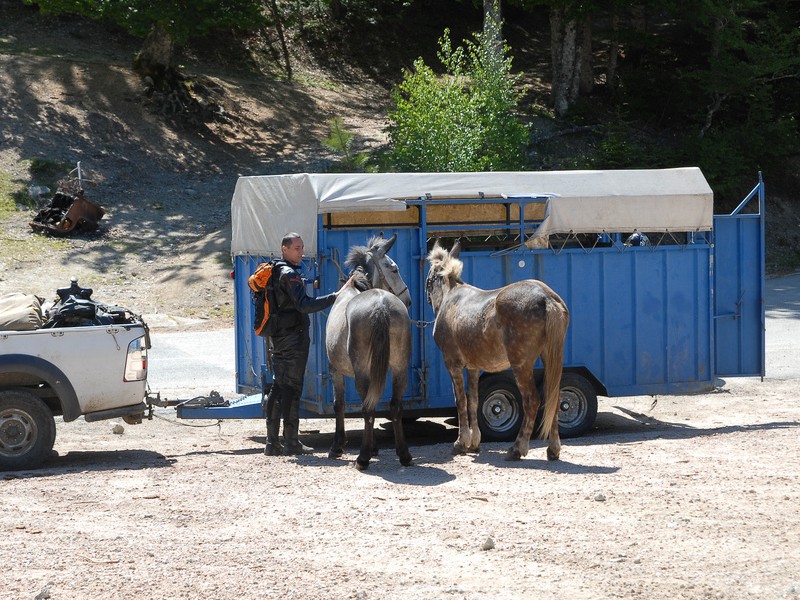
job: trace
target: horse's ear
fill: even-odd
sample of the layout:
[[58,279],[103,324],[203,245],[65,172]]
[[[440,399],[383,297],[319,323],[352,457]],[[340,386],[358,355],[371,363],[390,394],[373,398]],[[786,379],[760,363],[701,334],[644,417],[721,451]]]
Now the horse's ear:
[[397,233],[395,233],[392,237],[387,240],[383,245],[383,252],[384,254],[388,252],[394,244],[396,241],[397,237]]
[[453,246],[449,253],[451,259],[452,258],[458,258],[461,248],[460,244],[460,240],[457,240]]

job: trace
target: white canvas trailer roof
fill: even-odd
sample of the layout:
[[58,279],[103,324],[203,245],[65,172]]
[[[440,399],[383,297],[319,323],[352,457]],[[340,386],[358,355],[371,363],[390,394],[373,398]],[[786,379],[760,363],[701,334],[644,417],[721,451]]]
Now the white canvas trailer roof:
[[668,231],[681,232],[711,230],[713,219],[713,192],[698,167],[668,169],[579,171],[447,173],[329,174],[297,174],[239,177],[232,199],[232,254],[278,256],[283,235],[288,232],[298,232],[304,239],[306,256],[315,257],[317,248],[317,214],[344,211],[404,210],[408,199],[430,198],[527,197],[547,197],[545,217],[537,231],[537,236],[555,233],[595,233],[637,230],[651,232]]

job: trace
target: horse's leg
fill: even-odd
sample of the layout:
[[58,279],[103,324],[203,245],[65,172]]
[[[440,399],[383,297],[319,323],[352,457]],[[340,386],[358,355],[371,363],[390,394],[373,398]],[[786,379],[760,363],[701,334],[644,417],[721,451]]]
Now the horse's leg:
[[481,432],[479,427],[477,414],[478,410],[478,387],[480,371],[467,369],[467,406],[469,421],[469,426],[470,436],[468,442],[467,451],[478,453],[480,450]]
[[542,421],[540,438],[546,433],[549,440],[547,451],[547,458],[552,461],[559,459],[561,446],[558,419],[560,399],[560,385],[563,368],[562,364],[563,358],[563,345],[559,340],[551,342],[552,348],[547,348],[547,359],[543,353],[543,361],[545,368],[545,396],[544,400],[545,408]]
[[516,382],[523,400],[523,409],[524,413],[523,420],[519,433],[513,445],[509,450],[505,458],[507,460],[518,460],[527,455],[529,448],[529,441],[532,434],[541,399],[536,388],[532,364],[525,364],[524,366],[513,368]]
[[329,458],[338,458],[342,456],[344,446],[346,442],[345,435],[344,411],[345,407],[344,394],[344,376],[338,372],[331,372],[334,389],[335,431],[331,447],[329,451]]
[[[374,424],[375,416],[374,409],[370,410],[366,410],[362,408],[362,412],[364,420],[364,427],[362,441],[360,451],[355,465],[358,470],[367,470],[371,456],[377,455],[377,447],[374,441]],[[369,372],[361,373],[356,369],[355,376],[355,380],[357,391],[362,399],[366,397],[368,390],[370,381],[369,380]]]
[[402,398],[407,386],[408,371],[404,368],[392,371],[392,399],[390,405],[390,410],[391,418],[395,440],[396,453],[400,461],[403,466],[408,466],[412,463],[412,458],[405,438],[402,420]]
[[459,434],[457,439],[454,443],[452,451],[454,455],[466,453],[471,439],[470,430],[470,424],[467,409],[467,400],[464,388],[463,369],[459,366],[448,366],[448,371],[451,377],[458,418],[459,428]]
[[563,357],[564,341],[569,321],[569,313],[563,301],[553,293],[553,297],[547,306],[546,339],[541,356],[545,371],[544,411],[540,433],[540,437],[547,437],[549,441],[547,452],[548,460],[559,460],[561,446],[558,425],[558,417],[560,401],[560,389],[563,370]]
[[356,460],[355,467],[359,470],[367,470],[370,460],[374,452],[377,454],[376,448],[374,446],[374,423],[375,417],[373,412],[363,412],[364,423],[363,438],[359,454]]
[[[558,413],[556,410],[555,418],[551,419],[548,436],[549,442],[547,450],[547,458],[551,461],[558,460],[560,456],[560,450],[561,448],[558,419]],[[559,391],[559,400],[560,398],[560,389]]]

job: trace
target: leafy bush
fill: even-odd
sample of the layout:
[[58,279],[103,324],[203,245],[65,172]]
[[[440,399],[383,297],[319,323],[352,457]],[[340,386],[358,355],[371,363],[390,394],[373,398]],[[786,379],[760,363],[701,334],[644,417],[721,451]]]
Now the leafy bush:
[[499,48],[490,41],[495,38],[490,27],[482,34],[475,34],[476,41],[465,41],[465,46],[452,49],[448,29],[440,39],[438,56],[446,72],[441,78],[419,57],[392,94],[394,106],[389,113],[390,160],[394,168],[402,171],[437,172],[516,170],[523,168],[528,131],[517,115],[520,93],[513,88],[517,78],[510,74],[512,58],[507,56],[508,46]]

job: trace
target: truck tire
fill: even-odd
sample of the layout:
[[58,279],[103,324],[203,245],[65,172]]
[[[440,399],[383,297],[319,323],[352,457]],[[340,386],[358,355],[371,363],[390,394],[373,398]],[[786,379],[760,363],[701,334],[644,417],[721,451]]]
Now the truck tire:
[[562,374],[560,387],[559,426],[559,436],[565,438],[569,438],[581,436],[591,428],[595,421],[598,407],[597,396],[593,387],[587,379],[575,373],[567,372]]
[[53,415],[45,403],[32,393],[22,389],[0,390],[0,470],[22,470],[36,468],[49,456],[54,444],[56,428]]
[[481,378],[479,385],[478,425],[481,432],[482,439],[489,442],[500,441],[511,441],[515,440],[521,426],[524,415],[521,396],[512,373],[509,371],[487,375]]

